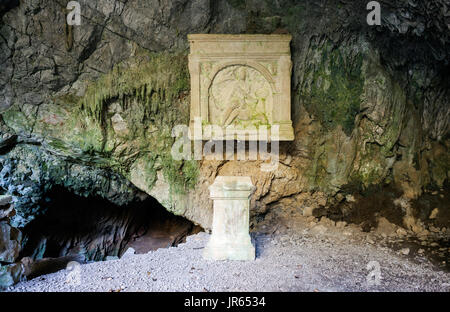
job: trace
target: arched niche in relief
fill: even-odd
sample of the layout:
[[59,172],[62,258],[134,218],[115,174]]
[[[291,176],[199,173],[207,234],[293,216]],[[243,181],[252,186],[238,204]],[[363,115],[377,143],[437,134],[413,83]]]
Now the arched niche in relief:
[[266,77],[270,77],[270,73],[263,73],[254,67],[244,64],[227,64],[226,66],[222,66],[213,76],[208,92],[208,119],[209,123],[221,126],[233,125],[237,127],[245,127],[253,125],[270,124],[272,121],[273,93],[274,91],[273,80],[271,84]]
[[294,132],[292,127],[290,102],[291,98],[291,77],[292,63],[290,57],[290,35],[236,35],[214,34],[192,34],[187,36],[190,43],[189,68],[191,79],[191,95],[189,137],[194,140],[208,140],[212,138],[210,128],[214,125],[227,132],[224,137],[228,140],[254,140],[246,133],[254,130],[264,132],[267,128],[269,140],[290,141],[294,139]]

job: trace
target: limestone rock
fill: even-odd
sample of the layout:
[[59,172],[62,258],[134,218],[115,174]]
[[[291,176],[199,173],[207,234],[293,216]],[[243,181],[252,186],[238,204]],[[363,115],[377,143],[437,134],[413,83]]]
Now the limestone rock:
[[326,233],[328,229],[325,225],[321,224],[317,224],[319,225],[315,225],[311,230],[311,233],[317,235],[322,235]]
[[55,258],[43,258],[38,260],[34,260],[29,257],[25,257],[21,259],[22,260],[16,264],[21,264],[23,268],[22,275],[28,279],[32,279],[38,276],[42,275],[49,274],[62,270],[67,269],[68,264],[72,262],[83,263],[85,260],[84,256],[76,255],[71,255]]
[[343,232],[342,232],[344,236],[349,236],[349,237],[354,235],[355,233],[355,229],[351,228],[347,228],[349,227],[345,228]]
[[12,197],[9,195],[0,195],[0,210],[4,209],[4,207],[8,207],[9,205],[12,201]]
[[386,218],[382,217],[381,216],[378,220],[378,225],[375,232],[378,234],[384,234],[388,236],[392,235],[395,233],[396,233],[397,226],[389,222]]
[[429,219],[435,219],[439,212],[439,209],[438,208],[434,208],[430,214]]
[[0,221],[0,262],[12,263],[16,260],[19,255],[20,250],[21,246],[21,241],[22,237],[21,232],[4,221]]
[[336,225],[336,223],[332,220],[326,217],[321,217],[320,221],[319,223],[327,227],[332,227]]
[[17,259],[21,250],[22,234],[20,230],[10,225],[10,217],[14,216],[15,212],[12,202],[12,197],[8,195],[0,195],[0,261],[3,265],[0,264],[0,289],[6,287],[10,286],[17,282],[22,278],[23,270],[21,263],[14,263]]
[[0,221],[7,218],[9,219],[15,215],[15,211],[13,206],[12,205],[7,208],[6,208],[0,209]]
[[410,251],[410,249],[408,248],[404,248],[399,251],[404,255],[409,255]]
[[399,236],[403,236],[407,235],[407,231],[406,230],[402,228],[398,228],[396,231],[396,232]]
[[[421,1],[384,1],[383,6],[383,26],[368,29],[364,19],[365,11],[354,14],[355,6],[351,1],[342,1],[338,10],[334,1],[307,1],[300,6],[296,1],[286,1],[280,6],[258,1],[201,0],[161,0],[151,4],[137,1],[83,2],[83,25],[70,35],[54,25],[63,25],[66,17],[58,2],[23,0],[0,5],[0,88],[1,134],[0,186],[18,198],[13,224],[24,226],[45,209],[39,205],[48,186],[60,185],[82,196],[101,196],[119,205],[131,202],[146,193],[154,197],[170,211],[194,221],[207,229],[211,228],[213,211],[207,188],[217,175],[251,175],[257,188],[251,202],[250,223],[257,223],[275,209],[282,214],[287,212],[279,208],[292,199],[291,204],[306,215],[323,216],[336,200],[350,203],[356,198],[345,190],[352,184],[356,191],[389,182],[396,185],[409,198],[418,198],[426,185],[435,184],[442,187],[449,176],[448,77],[441,69],[448,67],[448,19],[445,0]],[[189,33],[232,34],[272,33],[281,31],[291,33],[292,79],[291,119],[296,139],[288,144],[280,144],[280,163],[274,172],[261,172],[261,160],[175,160],[171,158],[172,128],[177,125],[189,126],[190,82],[187,53]],[[267,62],[267,71],[274,74],[279,68]],[[417,223],[409,220],[405,226],[421,230]]]
[[20,262],[18,263],[8,265],[0,266],[0,289],[5,288],[11,286],[20,281],[23,277],[23,266]]

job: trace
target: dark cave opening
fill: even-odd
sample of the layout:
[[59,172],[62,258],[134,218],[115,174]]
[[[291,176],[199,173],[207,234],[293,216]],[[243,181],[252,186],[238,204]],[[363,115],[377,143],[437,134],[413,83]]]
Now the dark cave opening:
[[144,253],[164,247],[174,246],[185,241],[186,236],[202,231],[202,229],[183,217],[176,216],[169,212],[156,200],[149,196],[145,200],[136,201],[124,206],[118,206],[101,197],[85,197],[79,196],[60,186],[55,186],[45,194],[42,202],[45,212],[37,217],[22,229],[25,239],[21,257],[29,257],[33,259],[71,257],[83,262],[96,261],[101,261],[121,256],[130,246],[138,253]]

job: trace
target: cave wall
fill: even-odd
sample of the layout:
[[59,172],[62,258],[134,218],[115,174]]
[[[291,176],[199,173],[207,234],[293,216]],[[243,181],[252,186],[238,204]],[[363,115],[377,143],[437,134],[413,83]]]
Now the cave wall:
[[[209,229],[211,223],[212,207],[207,188],[217,175],[250,175],[257,187],[251,209],[253,223],[272,212],[283,213],[284,207],[292,207],[307,215],[320,208],[325,209],[350,198],[352,193],[378,185],[390,184],[398,188],[406,200],[417,198],[428,188],[443,188],[449,174],[449,37],[449,1],[382,1],[382,26],[371,27],[366,24],[366,1],[223,0],[81,1],[82,21],[80,26],[65,26],[66,1],[25,1],[10,1],[0,8],[0,72],[0,102],[2,121],[1,187],[17,197],[18,222],[25,224],[43,208],[36,204],[49,184],[66,185],[86,196],[91,193],[124,203],[144,193],[151,195],[169,210]],[[174,161],[170,155],[173,125],[189,123],[189,77],[187,63],[188,33],[270,33],[289,32],[293,37],[291,48],[293,65],[292,86],[292,114],[296,141],[280,143],[280,165],[275,172],[260,171],[261,161]]]

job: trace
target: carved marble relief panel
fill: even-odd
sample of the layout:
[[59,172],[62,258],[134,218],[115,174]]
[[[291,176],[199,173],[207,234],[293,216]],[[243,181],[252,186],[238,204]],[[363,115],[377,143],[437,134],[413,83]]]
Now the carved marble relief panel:
[[263,127],[268,130],[269,136],[268,140],[293,140],[293,131],[290,116],[290,87],[291,65],[289,43],[291,39],[291,35],[189,35],[191,50],[189,57],[189,66],[191,78],[191,112],[190,133],[191,139],[206,140],[211,139],[209,131],[202,131],[206,127],[213,125],[222,129],[227,134],[226,139],[248,139],[247,133]]

